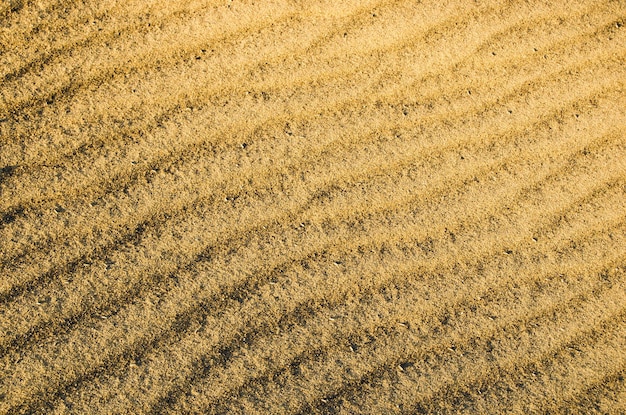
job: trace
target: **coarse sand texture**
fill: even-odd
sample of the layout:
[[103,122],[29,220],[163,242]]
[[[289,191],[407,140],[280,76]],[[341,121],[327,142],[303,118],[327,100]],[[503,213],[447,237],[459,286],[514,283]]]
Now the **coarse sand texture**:
[[626,414],[626,0],[451,0],[176,0],[0,0],[0,414],[268,414],[272,415],[345,414]]

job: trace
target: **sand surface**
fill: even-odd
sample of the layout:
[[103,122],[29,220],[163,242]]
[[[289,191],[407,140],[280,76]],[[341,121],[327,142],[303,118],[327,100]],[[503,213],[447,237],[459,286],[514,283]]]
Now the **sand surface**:
[[179,0],[1,0],[0,5],[0,414],[482,414],[513,413],[626,414],[626,1]]

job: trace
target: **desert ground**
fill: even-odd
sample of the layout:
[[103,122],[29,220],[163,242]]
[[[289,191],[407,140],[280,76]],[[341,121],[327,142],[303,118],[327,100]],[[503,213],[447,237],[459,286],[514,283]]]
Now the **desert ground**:
[[625,1],[451,0],[306,0],[1,0],[0,5],[0,414],[626,414],[626,5]]

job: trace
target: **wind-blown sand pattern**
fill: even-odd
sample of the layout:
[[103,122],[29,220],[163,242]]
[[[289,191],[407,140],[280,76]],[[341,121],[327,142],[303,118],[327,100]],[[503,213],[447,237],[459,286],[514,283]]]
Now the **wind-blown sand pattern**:
[[205,414],[329,414],[513,413],[626,414],[626,3],[622,1],[465,1],[189,0],[67,1],[3,0],[0,15],[0,413]]

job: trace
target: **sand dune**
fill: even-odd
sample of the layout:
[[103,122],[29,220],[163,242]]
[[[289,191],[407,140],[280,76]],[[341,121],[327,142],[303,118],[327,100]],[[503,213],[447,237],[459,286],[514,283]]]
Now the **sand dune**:
[[325,414],[516,413],[621,414],[626,410],[626,4],[620,1],[594,2],[489,1],[485,2],[184,0],[167,5],[153,0],[59,1],[10,0],[0,6],[0,414],[93,413]]

